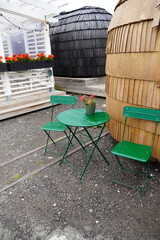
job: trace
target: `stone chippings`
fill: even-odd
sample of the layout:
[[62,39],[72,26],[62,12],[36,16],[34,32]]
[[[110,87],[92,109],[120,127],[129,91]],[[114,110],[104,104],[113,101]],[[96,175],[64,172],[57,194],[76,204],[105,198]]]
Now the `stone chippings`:
[[[79,183],[79,174],[64,164],[60,168],[57,164],[49,167],[3,192],[0,195],[0,239],[3,240],[123,240],[135,240],[139,239],[152,240],[159,240],[160,211],[159,206],[160,199],[159,176],[160,167],[158,163],[151,163],[151,173],[153,178],[149,180],[149,184],[146,193],[146,198],[141,198],[141,195],[136,190],[127,188],[116,184],[108,185],[111,179],[115,162],[109,151],[116,142],[109,134],[101,139],[99,144],[110,163],[108,167],[99,157],[97,151],[93,157],[86,172],[82,183]],[[1,158],[0,163],[11,159],[34,149],[44,144],[45,138],[44,133],[40,131],[39,127],[45,123],[49,117],[49,108],[7,120],[0,123],[1,131],[0,146],[1,144],[0,154]],[[36,168],[41,164],[54,160],[55,156],[50,155],[44,156],[40,150],[18,160],[13,163],[0,168],[0,176],[1,186],[7,183],[11,180],[11,176],[16,173],[21,173],[22,176]],[[80,169],[84,166],[85,160],[85,156],[82,150],[68,157],[68,160],[75,163]],[[96,98],[98,107],[105,109],[105,98]],[[141,177],[134,175],[131,179],[135,184],[141,182]],[[119,177],[129,182],[128,175],[120,173]],[[56,112],[66,110],[61,106],[56,106]],[[77,107],[83,107],[82,103],[78,100]],[[142,167],[137,162],[137,168]],[[92,147],[88,145],[88,150]]]

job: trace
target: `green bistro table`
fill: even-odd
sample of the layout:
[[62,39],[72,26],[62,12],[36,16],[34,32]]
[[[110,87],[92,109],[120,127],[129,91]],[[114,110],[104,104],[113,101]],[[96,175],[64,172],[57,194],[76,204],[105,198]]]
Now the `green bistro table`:
[[[85,152],[87,153],[85,147],[80,138],[76,134],[79,127],[83,127],[83,128],[86,133],[86,134],[93,144],[94,146],[92,151],[89,155],[87,154],[87,161],[83,171],[81,171],[74,167],[70,164],[69,165],[75,169],[81,174],[80,178],[80,182],[81,182],[85,172],[92,157],[95,150],[97,149],[100,154],[106,163],[109,165],[109,163],[104,155],[101,151],[98,146],[98,143],[100,139],[106,123],[110,120],[110,115],[105,112],[100,111],[96,111],[93,115],[88,115],[85,113],[85,109],[72,109],[59,113],[57,116],[57,120],[67,126],[71,134],[71,138],[69,143],[59,164],[60,166],[64,160],[67,164],[68,163],[65,159],[68,152],[69,148],[72,143],[72,139],[75,138]],[[102,127],[98,136],[96,140],[94,140],[94,139],[88,130],[88,128],[98,126],[101,125]]]

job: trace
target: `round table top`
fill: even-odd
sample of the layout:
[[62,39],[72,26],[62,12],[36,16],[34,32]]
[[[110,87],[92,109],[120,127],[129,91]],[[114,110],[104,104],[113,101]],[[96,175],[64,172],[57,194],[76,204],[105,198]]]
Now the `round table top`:
[[85,109],[73,109],[65,111],[64,111],[58,114],[57,116],[57,120],[62,123],[69,126],[78,127],[91,127],[100,125],[105,123],[109,121],[110,119],[110,115],[105,112],[97,110],[93,115],[88,115],[85,113]]

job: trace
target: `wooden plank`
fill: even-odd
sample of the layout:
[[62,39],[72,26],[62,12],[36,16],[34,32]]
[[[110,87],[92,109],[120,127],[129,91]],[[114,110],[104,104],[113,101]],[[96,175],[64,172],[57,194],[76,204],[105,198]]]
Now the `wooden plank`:
[[109,76],[109,88],[108,92],[109,96],[112,96],[112,89],[113,81],[113,77]]
[[112,32],[109,32],[107,37],[106,46],[106,54],[111,53],[111,48],[112,40],[111,35],[112,37]]
[[114,39],[115,34],[114,36],[114,30],[110,32],[110,39],[111,43],[109,51],[109,53],[113,53]]
[[113,49],[113,53],[117,52],[116,51],[117,39],[118,29],[117,27],[114,31],[114,42]]
[[119,29],[119,33],[117,45],[117,51],[119,54],[120,51],[122,38],[122,30],[123,30],[121,26]]
[[160,39],[159,41],[160,37],[160,27],[159,29],[158,27],[157,32],[158,30],[157,35],[155,48],[155,52],[156,51],[160,52]]
[[50,96],[53,95],[66,95],[66,93],[61,91],[55,91],[53,92],[48,92],[45,94],[39,94],[37,98],[37,96],[29,96],[22,99],[15,99],[12,104],[12,101],[5,101],[8,103],[0,107],[0,120],[6,119],[12,117],[26,113],[45,108],[51,106],[50,103]]
[[129,88],[128,97],[128,101],[129,103],[133,103],[133,91],[134,87],[135,81],[136,80],[130,79],[129,84]]
[[113,90],[113,98],[116,98],[117,89],[118,83],[118,78],[114,77],[113,80],[113,85],[112,90],[113,88],[112,92]]
[[131,24],[130,27],[128,35],[128,39],[126,48],[126,52],[131,52],[132,36],[133,32],[133,24]]
[[140,144],[145,144],[145,141],[147,133],[146,131],[141,130],[139,135],[139,139],[138,140]]
[[149,82],[147,96],[146,106],[148,107],[152,107],[153,95],[154,88],[155,82]]
[[116,42],[115,53],[118,53],[119,51],[119,44],[120,32],[120,28],[117,28],[117,33]]
[[148,81],[144,81],[143,89],[142,96],[142,106],[146,106],[147,97],[148,89],[149,82]]
[[113,89],[114,81],[114,77],[110,76],[109,87],[109,94],[108,92],[109,96],[113,97]]
[[146,38],[147,24],[149,22],[145,21],[143,22],[142,33],[141,38],[140,49],[141,53],[142,52],[146,51]]
[[152,106],[150,107],[155,108],[157,108],[157,97],[156,99],[157,93],[157,89],[156,84],[154,84],[153,95]]
[[117,81],[117,86],[116,99],[120,100],[121,84],[121,78],[118,78]]
[[149,145],[148,146],[152,144],[153,138],[153,134],[149,132],[147,132],[147,135],[145,141],[145,145]]
[[123,100],[124,102],[128,102],[128,98],[129,94],[128,95],[129,87],[129,79],[125,79],[124,86],[124,91]]
[[125,27],[124,25],[124,39],[122,43],[122,52],[126,52],[127,43],[128,39],[128,35],[130,30],[130,25],[126,25]]
[[139,83],[139,87],[137,99],[137,103],[138,105],[142,105],[142,97],[143,89],[143,85],[144,81],[140,80]]
[[106,78],[105,90],[106,94],[109,94],[110,80],[110,76],[107,75]]
[[157,76],[160,76],[159,65],[160,60],[160,56],[159,52],[148,52],[144,54],[135,52],[137,53],[132,53],[128,54],[124,53],[118,54],[108,54],[107,56],[106,69],[106,73],[109,75],[116,76],[114,77],[129,78],[142,80],[153,81],[157,81]]
[[118,44],[120,44],[119,48],[119,52],[122,52],[123,48],[123,45],[125,33],[125,26],[122,26],[121,29],[121,36],[120,43]]
[[50,106],[50,103],[42,103],[44,104],[35,105],[31,107],[29,106],[27,107],[26,105],[25,108],[17,109],[19,108],[15,109],[13,110],[15,111],[7,112],[7,111],[4,113],[0,115],[0,120],[2,120],[17,116],[21,115],[22,114],[29,113],[34,111],[39,110],[46,108]]
[[151,24],[152,26],[152,21],[148,21],[147,23],[146,38],[146,51],[148,51],[149,53],[150,49],[151,40],[152,32],[152,28]]
[[108,31],[110,31],[115,28],[120,26],[132,23],[134,23],[149,19],[153,19],[157,10],[157,1],[146,0],[142,1],[138,0],[133,0],[135,1],[127,1],[123,4],[118,7],[114,13],[114,14],[109,26]]
[[156,108],[159,109],[160,109],[160,88],[157,88],[156,95]]
[[138,128],[132,128],[133,142],[138,143],[139,143],[139,139],[140,131],[142,131]]
[[121,89],[120,93],[119,98],[122,102],[124,94],[124,89],[125,79],[121,79]]
[[150,51],[154,51],[155,49],[157,36],[158,32],[158,28],[152,28],[151,40],[150,47]]
[[136,50],[136,52],[139,52],[140,50],[141,39],[142,33],[143,22],[139,22],[141,23],[138,23],[137,36]]
[[137,37],[138,27],[138,23],[134,23],[136,24],[133,24],[133,31],[131,43],[131,52],[135,52],[136,51],[137,41]]
[[134,83],[133,96],[133,104],[137,104],[138,100],[138,96],[139,88],[140,81],[139,80],[135,80],[134,82],[135,84]]

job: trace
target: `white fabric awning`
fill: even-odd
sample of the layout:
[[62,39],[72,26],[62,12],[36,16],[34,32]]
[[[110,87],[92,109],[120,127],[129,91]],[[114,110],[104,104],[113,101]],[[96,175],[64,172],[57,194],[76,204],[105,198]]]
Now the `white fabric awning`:
[[67,5],[67,0],[0,0],[0,32],[5,32],[12,31],[13,28],[15,32],[15,28],[23,30],[23,29],[28,30],[33,30],[34,28],[35,23],[40,22],[53,22],[55,21],[53,17],[57,15],[61,12],[61,8],[65,5]]

